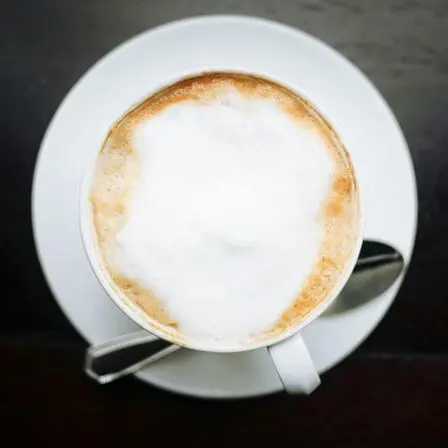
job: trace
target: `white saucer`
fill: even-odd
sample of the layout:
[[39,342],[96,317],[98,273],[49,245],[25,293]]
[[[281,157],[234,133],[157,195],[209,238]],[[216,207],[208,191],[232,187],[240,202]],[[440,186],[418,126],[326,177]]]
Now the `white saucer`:
[[[410,156],[399,126],[383,99],[360,71],[329,47],[300,31],[275,23],[255,18],[214,16],[183,20],[151,30],[120,46],[95,65],[74,87],[59,108],[42,143],[35,174],[33,194],[33,224],[39,256],[50,287],[61,307],[78,331],[91,343],[100,343],[138,328],[108,298],[92,273],[83,248],[78,225],[78,187],[85,162],[91,152],[97,150],[110,124],[126,110],[156,87],[188,73],[213,68],[241,70],[267,75],[299,90],[314,102],[336,127],[352,156],[359,178],[366,219],[365,237],[388,242],[400,250],[408,263],[412,252],[416,228],[416,185]],[[137,374],[141,380],[173,392],[209,398],[233,398],[255,396],[276,392],[282,389],[266,349],[238,354],[216,354],[182,351]],[[345,313],[323,316],[304,329],[303,335],[319,371],[324,372],[347,356],[365,339],[382,318],[396,295],[402,278],[384,294],[371,302]],[[92,134],[99,144],[92,147]]]

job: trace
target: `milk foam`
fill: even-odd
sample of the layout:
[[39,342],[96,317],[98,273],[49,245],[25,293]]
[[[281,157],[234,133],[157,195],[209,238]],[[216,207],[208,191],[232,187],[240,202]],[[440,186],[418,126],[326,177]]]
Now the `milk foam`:
[[117,237],[118,246],[113,255],[113,261],[120,273],[153,291],[164,304],[166,310],[179,324],[179,330],[188,337],[242,342],[248,338],[268,331],[297,296],[319,253],[323,230],[317,219],[319,209],[330,188],[334,165],[324,140],[310,124],[293,120],[273,99],[245,97],[236,90],[229,90],[215,101],[208,103],[185,101],[167,107],[138,125],[133,135],[133,146],[141,158],[141,172],[128,203],[129,218]]

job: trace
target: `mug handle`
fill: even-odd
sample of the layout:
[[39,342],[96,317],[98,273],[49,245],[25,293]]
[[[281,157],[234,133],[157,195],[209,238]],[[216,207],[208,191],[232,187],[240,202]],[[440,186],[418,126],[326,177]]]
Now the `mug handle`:
[[304,341],[299,332],[286,340],[268,347],[269,352],[281,381],[286,392],[290,394],[298,394],[302,393],[309,394],[315,390],[320,385],[321,381]]

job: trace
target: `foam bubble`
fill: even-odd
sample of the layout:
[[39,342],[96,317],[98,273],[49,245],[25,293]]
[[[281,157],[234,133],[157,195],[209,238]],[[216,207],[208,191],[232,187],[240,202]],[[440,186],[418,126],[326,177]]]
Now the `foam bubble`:
[[140,176],[128,200],[128,219],[116,238],[118,243],[113,252],[113,262],[121,274],[138,282],[156,294],[171,317],[179,323],[180,331],[188,337],[232,341],[241,341],[269,330],[296,297],[318,257],[323,231],[317,219],[319,209],[328,192],[334,169],[333,163],[324,139],[315,128],[304,121],[294,120],[272,99],[248,97],[231,88],[216,101],[202,103],[191,100],[172,105],[138,124],[132,136],[132,144],[141,161]]

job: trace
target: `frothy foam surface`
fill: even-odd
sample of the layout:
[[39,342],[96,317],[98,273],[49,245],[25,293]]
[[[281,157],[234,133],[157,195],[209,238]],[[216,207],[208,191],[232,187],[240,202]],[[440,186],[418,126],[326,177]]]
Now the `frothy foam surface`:
[[[344,263],[335,266],[334,250],[326,249],[329,232],[336,232],[330,219],[322,218],[323,208],[342,185],[334,184],[339,174],[338,159],[329,148],[328,138],[317,129],[315,121],[294,117],[276,97],[262,95],[248,95],[233,85],[224,85],[206,101],[198,101],[196,97],[185,97],[137,120],[127,132],[127,151],[116,142],[114,147],[127,161],[121,168],[120,175],[112,178],[124,212],[119,214],[122,223],[113,231],[99,237],[109,268],[117,276],[136,283],[144,291],[150,291],[160,311],[169,316],[172,327],[186,338],[225,341],[243,341],[268,333],[288,316],[288,310],[296,308],[301,293],[313,280],[313,273],[322,274],[322,262],[330,261],[325,268],[330,272],[340,272]],[[331,205],[339,213],[340,200]],[[306,306],[307,297],[302,294],[301,300]],[[126,172],[134,182],[127,181]],[[97,211],[101,207],[94,201]]]

